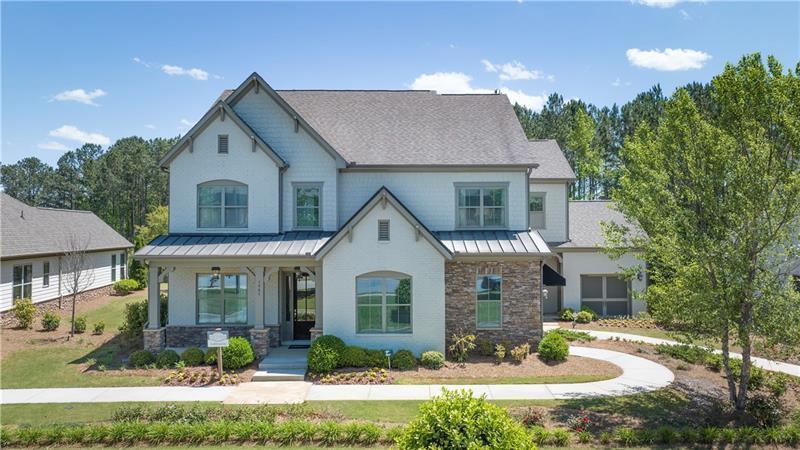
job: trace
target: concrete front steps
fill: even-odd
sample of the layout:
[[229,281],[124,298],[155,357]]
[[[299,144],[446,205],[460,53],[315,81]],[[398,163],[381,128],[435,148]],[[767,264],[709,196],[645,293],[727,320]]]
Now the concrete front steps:
[[281,347],[271,348],[269,353],[260,363],[257,371],[250,380],[256,382],[281,381],[304,381],[307,365],[307,355],[308,349],[289,349],[287,345]]

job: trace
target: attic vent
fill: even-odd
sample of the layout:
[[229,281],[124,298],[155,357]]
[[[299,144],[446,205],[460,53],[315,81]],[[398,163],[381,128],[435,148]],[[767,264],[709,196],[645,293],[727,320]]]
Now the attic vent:
[[229,143],[228,136],[228,135],[218,135],[218,153],[221,154],[226,154],[229,152],[228,141]]
[[390,225],[389,220],[378,220],[378,241],[390,241]]

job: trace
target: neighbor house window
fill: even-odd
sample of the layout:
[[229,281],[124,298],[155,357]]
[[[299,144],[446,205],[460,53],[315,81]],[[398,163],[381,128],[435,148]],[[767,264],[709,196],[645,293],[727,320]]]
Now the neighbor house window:
[[198,228],[246,228],[248,224],[248,189],[247,185],[230,181],[225,182],[217,181],[198,185]]
[[297,183],[294,185],[295,195],[295,228],[321,228],[321,199],[322,185],[318,183]]
[[221,154],[225,154],[229,153],[229,140],[228,135],[218,135],[218,153]]
[[119,273],[120,279],[124,279],[126,278],[126,274],[127,256],[124,252],[120,254],[120,264]]
[[197,274],[196,278],[197,302],[197,324],[238,324],[247,323],[247,308],[248,290],[246,274],[223,274]]
[[478,275],[476,284],[477,308],[476,306],[477,328],[501,328],[501,295],[502,277],[499,275]]
[[545,214],[545,193],[530,193],[529,213],[530,215],[530,226],[534,229],[543,229],[546,227]]
[[22,298],[32,299],[32,266],[30,263],[25,265],[15,265],[13,268],[13,275],[12,286],[13,300],[24,299]]
[[49,262],[45,262],[44,261],[43,266],[42,287],[49,287],[50,282],[49,277],[50,279],[50,263]]
[[112,253],[111,258],[111,282],[116,281],[116,259],[117,255]]
[[387,276],[364,276],[356,278],[356,298],[357,320],[356,329],[357,333],[411,333],[412,329],[411,314],[411,278],[400,275],[391,275]]
[[459,186],[456,190],[457,212],[456,222],[458,228],[505,228],[507,224],[507,187],[501,186]]

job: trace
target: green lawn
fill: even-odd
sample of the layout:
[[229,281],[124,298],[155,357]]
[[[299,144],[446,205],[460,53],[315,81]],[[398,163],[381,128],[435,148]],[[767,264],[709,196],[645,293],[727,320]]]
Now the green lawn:
[[113,301],[87,313],[87,334],[75,336],[71,341],[61,344],[33,345],[29,348],[12,353],[6,356],[0,365],[0,388],[84,387],[137,386],[160,385],[160,380],[151,377],[128,375],[122,370],[112,370],[102,373],[95,371],[91,374],[82,373],[79,366],[91,359],[96,360],[96,366],[103,365],[110,369],[119,366],[118,352],[125,347],[121,336],[115,336],[101,346],[96,348],[86,337],[94,324],[100,321],[104,321],[106,333],[116,334],[123,320],[123,313],[126,302],[141,301],[141,297]]
[[[578,328],[576,328],[577,331],[586,330],[592,330],[630,334],[655,338],[671,340],[675,340],[675,335],[662,329],[654,328],[619,327],[613,327],[599,326],[593,323],[590,324],[582,325]],[[567,325],[562,328],[572,329],[568,322]]]
[[429,378],[401,377],[396,379],[394,384],[406,385],[411,384],[441,384],[464,385],[491,384],[546,384],[581,383],[607,380],[615,377],[612,376],[596,375],[564,375],[560,376],[518,376],[483,378],[439,378],[433,377]]

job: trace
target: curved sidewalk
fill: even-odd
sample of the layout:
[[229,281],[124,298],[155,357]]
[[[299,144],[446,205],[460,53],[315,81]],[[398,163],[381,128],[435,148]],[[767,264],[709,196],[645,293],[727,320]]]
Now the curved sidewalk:
[[[599,339],[608,340],[614,338],[618,338],[633,341],[640,341],[648,344],[657,345],[661,344],[672,345],[681,345],[678,341],[650,337],[620,332],[610,332],[595,330],[583,330],[576,331],[584,331]],[[781,362],[753,356],[751,358],[753,365],[771,371],[780,372],[798,377],[800,377],[800,365]],[[730,352],[731,357],[741,359],[741,353]],[[721,354],[721,350],[712,350],[716,353]]]
[[0,404],[41,403],[69,403],[179,401],[212,401],[228,403],[301,403],[305,401],[346,400],[426,400],[439,394],[443,386],[449,389],[471,389],[475,395],[485,394],[488,400],[498,400],[569,399],[604,396],[617,396],[655,390],[670,385],[675,375],[667,368],[657,363],[634,355],[603,349],[570,346],[570,351],[572,355],[609,361],[624,370],[622,375],[614,379],[596,382],[563,384],[453,385],[316,385],[306,382],[258,382],[244,383],[235,387],[209,387],[205,388],[175,387],[84,388],[28,389],[5,389],[0,391]]

